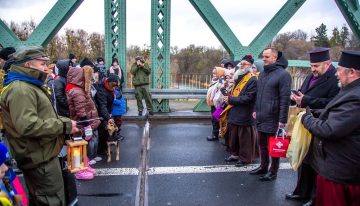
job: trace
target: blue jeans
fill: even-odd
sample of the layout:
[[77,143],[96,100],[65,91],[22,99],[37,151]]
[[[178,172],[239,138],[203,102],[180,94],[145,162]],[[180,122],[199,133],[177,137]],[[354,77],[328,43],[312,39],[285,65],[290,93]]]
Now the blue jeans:
[[94,129],[92,138],[88,141],[87,150],[87,155],[89,159],[89,160],[93,159],[97,156],[97,152],[99,139],[98,131]]

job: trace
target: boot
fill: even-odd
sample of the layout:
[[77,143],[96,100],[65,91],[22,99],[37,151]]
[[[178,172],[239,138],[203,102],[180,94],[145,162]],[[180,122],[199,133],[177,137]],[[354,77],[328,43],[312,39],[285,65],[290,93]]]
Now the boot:
[[89,158],[86,158],[85,164],[87,168],[88,169],[84,170],[94,175],[96,174],[96,170],[90,166],[89,162]]
[[75,178],[78,180],[92,180],[94,177],[94,175],[86,170],[81,170],[83,171],[80,171],[75,174]]

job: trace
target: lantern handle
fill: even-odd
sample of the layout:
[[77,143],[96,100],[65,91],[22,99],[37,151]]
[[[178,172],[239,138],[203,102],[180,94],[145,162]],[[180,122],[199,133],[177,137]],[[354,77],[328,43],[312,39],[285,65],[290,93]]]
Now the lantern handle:
[[85,123],[94,122],[92,121],[100,120],[100,121],[104,119],[102,117],[98,117],[96,118],[86,120],[78,121],[76,123],[77,125],[81,125]]

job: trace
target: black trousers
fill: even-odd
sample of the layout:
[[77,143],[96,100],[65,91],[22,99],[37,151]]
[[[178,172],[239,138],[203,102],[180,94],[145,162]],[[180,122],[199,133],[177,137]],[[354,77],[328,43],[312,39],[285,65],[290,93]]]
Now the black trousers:
[[107,148],[107,141],[109,137],[109,134],[106,128],[107,126],[107,121],[102,121],[98,128],[99,140],[98,145],[98,149],[97,153],[100,155],[105,153]]
[[[263,168],[268,169],[269,163],[269,158],[270,158],[268,150],[268,141],[269,137],[275,135],[273,134],[266,133],[260,132],[258,132],[259,138],[260,153],[261,159],[261,163],[260,167]],[[274,173],[272,174],[277,174],[278,168],[279,168],[280,158],[276,157],[271,157],[271,161],[270,172]]]
[[308,201],[314,198],[315,194],[316,173],[310,165],[304,162],[303,162],[299,168],[298,173],[298,178],[296,187],[294,191],[293,190],[293,194],[298,195]]

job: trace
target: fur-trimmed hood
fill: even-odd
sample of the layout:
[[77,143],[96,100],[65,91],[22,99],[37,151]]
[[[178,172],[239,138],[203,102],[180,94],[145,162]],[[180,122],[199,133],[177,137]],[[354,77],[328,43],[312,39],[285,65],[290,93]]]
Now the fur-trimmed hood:
[[73,84],[82,88],[86,91],[86,94],[90,95],[91,81],[93,73],[93,71],[91,67],[89,66],[85,66],[83,67],[71,67],[68,72],[67,77],[67,83]]

